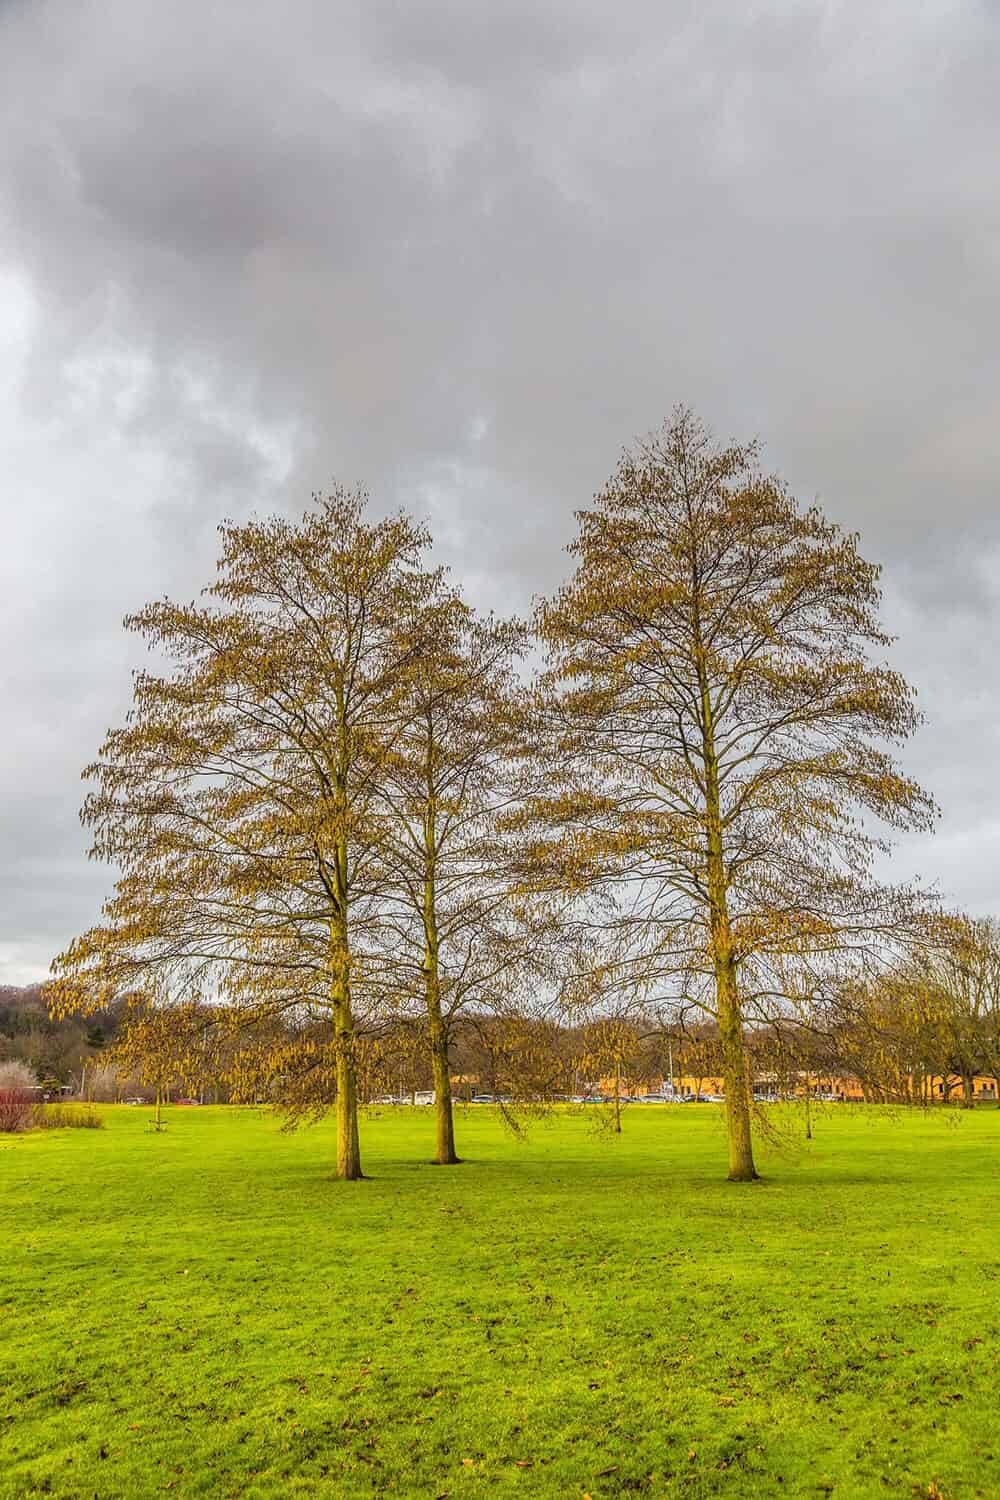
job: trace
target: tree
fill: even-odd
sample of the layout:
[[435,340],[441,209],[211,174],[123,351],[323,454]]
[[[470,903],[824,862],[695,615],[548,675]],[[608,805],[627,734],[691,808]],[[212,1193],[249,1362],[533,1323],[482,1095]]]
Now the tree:
[[211,1009],[195,1001],[175,1002],[167,995],[130,995],[129,1012],[110,1058],[120,1076],[128,1078],[133,1087],[152,1090],[155,1104],[154,1130],[162,1129],[162,1103],[168,1099],[171,1087],[178,1086],[186,1090],[203,1087],[208,1059],[204,1042],[211,1038],[214,1052],[219,1045],[223,1029]]
[[946,922],[944,943],[924,956],[922,967],[925,985],[937,996],[951,1050],[950,1067],[961,1075],[964,1107],[973,1108],[975,1074],[988,1074],[1000,1085],[1000,931],[995,921],[957,916]]
[[907,962],[890,982],[903,1020],[900,1029],[911,1038],[910,1050],[920,1054],[922,1068],[929,1062],[941,1078],[942,1097],[948,1100],[953,1076],[960,1081],[964,1106],[970,1109],[974,1103],[974,1082],[976,1074],[988,1074],[1000,1081],[1000,931],[993,921],[952,914],[934,924],[926,941],[914,946]]
[[366,524],[363,496],[340,491],[315,503],[297,524],[278,519],[223,525],[219,578],[202,603],[153,603],[126,623],[168,661],[169,671],[137,675],[134,706],[126,725],[109,732],[99,759],[86,773],[97,786],[85,802],[83,819],[94,831],[93,853],[122,870],[102,923],[76,940],[56,964],[55,1006],[65,1012],[134,990],[224,998],[219,1024],[247,1039],[233,1066],[233,1090],[255,1097],[262,1075],[281,1082],[283,1100],[292,1112],[325,1108],[336,1095],[338,1177],[362,1176],[357,1120],[357,1011],[378,1005],[386,834],[381,789],[389,750],[406,722],[408,671],[419,646],[409,627],[438,583],[420,564],[428,533],[403,516]]
[[718,1024],[723,1054],[731,1180],[755,1179],[743,1027],[780,1009],[784,996],[776,959],[821,965],[825,956],[861,949],[907,919],[909,892],[881,887],[872,875],[873,858],[886,844],[876,829],[927,828],[934,814],[929,798],[898,770],[888,748],[909,736],[918,722],[911,691],[900,675],[875,658],[890,641],[879,623],[878,569],[859,555],[857,543],[813,507],[802,510],[780,480],[761,471],[756,445],[720,446],[688,411],[679,408],[662,430],[626,453],[592,509],[580,511],[576,575],[538,611],[537,626],[549,656],[546,680],[559,785],[535,803],[537,883],[553,891],[566,886],[576,898],[578,928],[601,942],[604,981],[644,989],[651,1002],[692,1001]]
[[400,904],[398,937],[402,954],[420,953],[419,985],[425,1014],[436,1105],[436,1162],[456,1164],[449,1050],[455,1018],[469,1005],[492,1010],[509,994],[526,950],[527,927],[513,916],[513,881],[498,823],[518,797],[516,770],[524,737],[524,716],[513,668],[526,640],[524,628],[513,622],[477,619],[457,595],[441,591],[420,625],[424,648],[410,670],[408,712],[383,785],[389,856]]
[[634,1068],[639,1058],[641,1037],[634,1017],[610,1014],[601,1017],[584,1026],[581,1039],[583,1045],[579,1064],[589,1077],[599,1079],[609,1074],[612,1082],[611,1111],[611,1129],[614,1134],[621,1134],[621,1111],[622,1077]]
[[34,1069],[19,1059],[11,1059],[0,1062],[0,1090],[28,1091],[38,1088],[38,1079]]
[[676,1048],[676,1058],[680,1078],[693,1080],[694,1087],[691,1091],[696,1097],[702,1093],[704,1079],[718,1077],[724,1068],[724,1061],[719,1034],[714,1026],[703,1022],[701,1025],[684,1029]]

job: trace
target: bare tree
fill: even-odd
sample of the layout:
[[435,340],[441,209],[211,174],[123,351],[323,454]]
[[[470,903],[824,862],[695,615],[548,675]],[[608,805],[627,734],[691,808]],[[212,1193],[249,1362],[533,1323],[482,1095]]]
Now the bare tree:
[[994,921],[959,915],[947,915],[929,924],[921,941],[914,943],[904,963],[865,992],[862,1014],[882,1056],[895,1045],[901,1079],[898,1091],[912,1093],[915,1078],[937,1078],[944,1102],[959,1088],[965,1107],[973,1107],[975,1076],[986,1075],[1000,1082],[1000,933]]
[[348,1179],[362,1176],[357,1120],[357,1009],[377,1005],[386,844],[385,811],[379,795],[389,754],[407,713],[407,673],[419,647],[408,629],[437,582],[421,565],[428,534],[403,516],[367,525],[362,496],[340,492],[316,503],[297,525],[278,519],[223,526],[219,578],[203,604],[152,603],[128,623],[168,660],[170,671],[137,676],[133,709],[125,726],[110,731],[98,761],[85,773],[97,784],[83,808],[97,854],[123,872],[100,924],[76,940],[56,964],[55,1004],[65,1012],[132,989],[198,993],[226,999],[225,1025],[242,1027],[248,1041],[233,1067],[233,1089],[254,1094],[262,1075],[282,1079],[284,1101],[293,1112],[324,1109],[336,1095],[338,1176]]
[[872,876],[873,857],[885,844],[874,828],[928,828],[934,812],[928,797],[897,769],[889,748],[905,739],[918,723],[911,691],[900,675],[876,659],[889,640],[879,622],[878,569],[858,555],[857,540],[826,520],[817,508],[801,509],[780,480],[761,471],[755,446],[719,446],[687,410],[678,410],[664,428],[626,455],[591,509],[580,511],[576,574],[537,614],[538,631],[547,649],[554,785],[535,805],[537,886],[575,895],[580,950],[599,948],[603,984],[642,989],[651,1003],[693,1002],[718,1025],[723,1053],[731,1180],[755,1178],[744,1028],[784,1003],[779,958],[821,965],[825,956],[862,950],[906,918],[909,893],[883,888]]
[[[477,619],[457,595],[441,593],[420,624],[425,647],[410,673],[407,722],[397,741],[382,791],[386,805],[386,844],[399,901],[397,948],[411,988],[416,979],[425,1014],[437,1113],[436,1161],[441,1164],[457,1163],[448,1055],[456,1018],[470,1005],[485,1014],[510,1003],[529,945],[529,929],[516,913],[513,869],[500,825],[519,797],[518,771],[525,731],[524,707],[514,668],[525,642],[525,629],[513,622]],[[412,957],[419,955],[419,977],[412,972]]]

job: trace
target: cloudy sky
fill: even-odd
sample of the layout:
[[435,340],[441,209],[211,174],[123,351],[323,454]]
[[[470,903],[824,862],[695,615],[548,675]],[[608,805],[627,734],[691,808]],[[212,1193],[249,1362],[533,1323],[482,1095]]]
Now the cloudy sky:
[[264,508],[294,510],[334,479],[365,482],[384,510],[403,503],[431,521],[442,553],[484,604],[519,610],[561,575],[573,514],[611,471],[620,448],[684,400],[724,436],[762,436],[767,458],[799,492],[863,535],[866,552],[885,563],[886,616],[901,638],[895,658],[918,686],[928,722],[905,759],[941,802],[940,833],[899,853],[899,873],[919,872],[975,911],[1000,910],[995,644],[1000,586],[1000,9],[995,0],[616,0],[423,0],[243,0],[0,0],[0,596],[4,725],[0,751],[0,984],[41,977],[54,953],[96,914],[109,876],[86,860],[78,773],[127,704],[135,651],[120,618],[150,596],[191,594],[211,577],[217,521]]

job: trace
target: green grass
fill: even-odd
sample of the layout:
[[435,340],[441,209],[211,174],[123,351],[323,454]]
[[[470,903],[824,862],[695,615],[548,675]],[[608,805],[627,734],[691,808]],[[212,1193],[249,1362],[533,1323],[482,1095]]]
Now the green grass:
[[459,1124],[462,1167],[432,1167],[430,1113],[402,1109],[364,1123],[366,1183],[333,1181],[331,1125],[282,1136],[269,1116],[250,1110],[169,1110],[167,1131],[151,1134],[146,1110],[108,1109],[106,1131],[52,1131],[0,1143],[0,1493],[4,1496],[250,1496],[577,1497],[935,1496],[1000,1496],[1000,1433],[996,1432],[1000,1221],[997,1204],[1000,1111],[905,1116],[840,1106],[819,1117],[815,1142],[765,1157],[766,1182],[748,1188],[723,1181],[724,1138],[717,1108],[633,1107],[617,1141],[577,1111],[531,1126],[527,1141],[514,1140],[487,1110],[465,1110]]

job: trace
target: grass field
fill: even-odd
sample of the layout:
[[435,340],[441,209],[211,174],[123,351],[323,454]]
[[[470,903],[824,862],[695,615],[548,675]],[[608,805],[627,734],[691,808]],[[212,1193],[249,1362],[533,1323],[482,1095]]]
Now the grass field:
[[148,1110],[109,1108],[105,1131],[54,1131],[0,1140],[0,1493],[4,1496],[412,1496],[416,1497],[809,1496],[1000,1496],[998,1111],[912,1115],[839,1107],[818,1118],[815,1141],[765,1156],[766,1182],[751,1187],[726,1184],[720,1111],[706,1107],[633,1107],[618,1141],[577,1111],[531,1126],[527,1141],[514,1140],[487,1110],[464,1110],[459,1123],[462,1167],[432,1167],[430,1112],[400,1109],[364,1123],[366,1183],[332,1181],[332,1126],[282,1136],[274,1120],[256,1110],[169,1110],[165,1133],[150,1132]]

